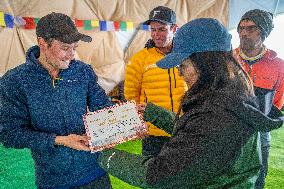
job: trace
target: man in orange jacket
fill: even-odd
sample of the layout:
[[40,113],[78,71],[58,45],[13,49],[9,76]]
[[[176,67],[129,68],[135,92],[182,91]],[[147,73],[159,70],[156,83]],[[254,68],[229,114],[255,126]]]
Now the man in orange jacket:
[[[262,112],[267,115],[271,113],[271,109],[273,105],[280,109],[282,108],[284,100],[284,62],[282,59],[278,58],[276,52],[273,51],[267,48],[263,43],[273,29],[273,17],[272,13],[258,9],[247,11],[244,15],[243,15],[238,25],[237,30],[239,34],[240,41],[240,45],[234,52],[235,57],[249,75],[255,87],[255,93],[258,98]],[[265,179],[268,169],[268,161],[270,145],[270,139],[271,137],[269,132],[260,132],[262,159],[262,165],[260,170],[260,174],[257,180],[256,187],[257,189],[261,189],[264,187]]]

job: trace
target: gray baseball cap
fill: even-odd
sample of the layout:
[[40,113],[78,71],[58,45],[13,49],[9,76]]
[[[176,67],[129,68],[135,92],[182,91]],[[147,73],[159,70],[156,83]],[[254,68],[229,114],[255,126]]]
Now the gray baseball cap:
[[37,37],[41,37],[46,40],[53,38],[64,43],[66,43],[70,44],[76,42],[80,40],[86,42],[91,42],[92,38],[89,36],[78,32],[78,31],[74,23],[70,17],[66,15],[65,14],[53,12],[41,18],[37,24],[36,29],[36,33]]

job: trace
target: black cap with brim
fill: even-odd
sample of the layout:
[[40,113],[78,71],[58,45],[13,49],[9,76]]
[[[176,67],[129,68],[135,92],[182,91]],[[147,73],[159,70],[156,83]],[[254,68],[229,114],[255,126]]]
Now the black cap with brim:
[[162,6],[158,6],[151,11],[149,15],[149,19],[142,24],[147,25],[148,25],[152,22],[158,22],[166,24],[176,24],[176,16],[175,12],[171,9],[167,7]]
[[173,24],[173,23],[165,21],[166,20],[154,19],[150,19],[146,21],[142,24],[146,25],[150,25],[151,22],[159,22],[165,24]]
[[69,44],[77,42],[81,40],[82,41],[87,42],[91,42],[92,40],[93,39],[89,36],[78,32],[77,33],[67,34],[69,35],[60,36],[60,38],[56,38],[55,36],[55,39],[64,43],[68,43]]
[[93,40],[90,36],[80,33],[76,27],[76,26],[72,19],[68,16],[64,14],[60,13],[55,13],[53,12],[41,18],[37,24],[36,29],[36,31],[37,37],[41,37],[45,39],[46,40],[52,39],[52,38],[62,42],[70,44],[76,42],[81,41],[79,40],[86,42],[90,42]]

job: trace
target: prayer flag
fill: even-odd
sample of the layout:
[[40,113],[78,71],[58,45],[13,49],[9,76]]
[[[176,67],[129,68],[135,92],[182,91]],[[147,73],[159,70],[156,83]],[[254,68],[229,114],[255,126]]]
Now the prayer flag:
[[114,26],[113,21],[107,21],[106,23],[107,27],[107,31],[114,31]]
[[100,29],[100,31],[107,31],[107,26],[106,21],[99,21]]
[[38,21],[39,23],[40,18],[34,18],[34,20],[37,26]]
[[87,30],[91,30],[92,29],[91,20],[84,20],[84,29]]
[[4,18],[4,13],[2,12],[0,12],[0,26],[6,26]]
[[120,22],[120,25],[121,31],[126,31],[127,26],[126,23],[127,22]]
[[34,18],[30,17],[22,17],[25,21],[24,29],[35,29],[35,23]]
[[4,14],[4,19],[7,27],[9,28],[13,28],[14,26],[14,19],[12,15],[8,14]]
[[149,31],[150,29],[149,25],[142,24],[141,27],[141,29],[145,31]]
[[26,22],[21,16],[16,16],[14,19],[14,23],[19,26],[23,26],[27,23]]
[[76,27],[84,27],[84,21],[82,20],[75,19],[75,23]]
[[114,23],[114,27],[115,31],[119,31],[120,29],[120,22],[118,21],[114,21],[113,25]]
[[91,23],[92,27],[99,27],[99,21],[97,20],[92,20]]
[[126,22],[127,28],[127,30],[133,30],[134,26],[134,23],[132,22]]

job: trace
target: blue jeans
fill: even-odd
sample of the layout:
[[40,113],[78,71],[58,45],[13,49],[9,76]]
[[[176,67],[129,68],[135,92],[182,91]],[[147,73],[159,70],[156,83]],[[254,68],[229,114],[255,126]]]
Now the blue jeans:
[[255,185],[255,189],[263,189],[265,184],[265,179],[267,175],[268,171],[268,162],[270,146],[270,141],[271,139],[270,132],[260,132],[260,138],[261,148],[262,164],[260,168],[260,173]]

